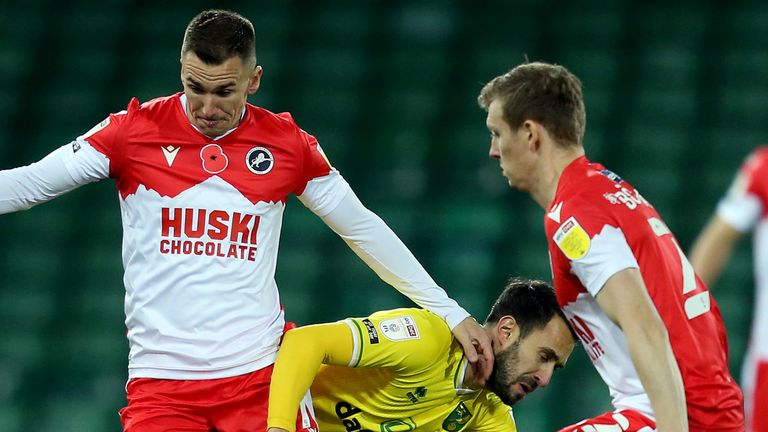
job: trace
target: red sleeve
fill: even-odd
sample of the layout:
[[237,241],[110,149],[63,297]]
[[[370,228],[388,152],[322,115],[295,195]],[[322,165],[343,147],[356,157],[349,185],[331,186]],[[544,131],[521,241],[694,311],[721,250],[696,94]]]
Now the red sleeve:
[[741,168],[741,175],[747,180],[746,189],[747,192],[756,196],[762,202],[764,216],[768,211],[768,146],[764,146],[757,149],[748,159]]
[[288,120],[296,127],[300,142],[303,162],[300,177],[294,192],[297,196],[302,194],[308,182],[315,178],[324,176],[329,174],[333,169],[329,161],[322,150],[316,138],[299,127],[295,122],[290,113],[282,113],[278,115]]
[[133,114],[139,109],[140,105],[137,99],[133,98],[129,103],[127,110],[112,114],[81,137],[86,141],[95,149],[106,156],[110,161],[110,177],[116,178],[120,172],[120,168],[123,157],[124,143],[125,138],[124,127],[127,122],[128,117]]

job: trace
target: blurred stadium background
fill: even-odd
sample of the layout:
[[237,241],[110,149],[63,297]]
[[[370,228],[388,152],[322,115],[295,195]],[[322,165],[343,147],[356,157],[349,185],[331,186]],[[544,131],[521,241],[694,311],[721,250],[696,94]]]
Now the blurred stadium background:
[[[481,320],[509,275],[550,278],[541,211],[527,196],[507,188],[496,163],[487,159],[488,135],[475,98],[483,83],[527,58],[563,64],[583,79],[588,115],[586,146],[591,159],[601,161],[633,183],[651,200],[687,249],[751,147],[768,139],[768,3],[759,0],[723,2],[543,1],[292,1],[266,0],[207,2],[87,1],[2,0],[0,12],[0,169],[29,164],[89,129],[109,113],[123,109],[132,95],[144,100],[180,90],[178,56],[184,27],[193,15],[209,6],[233,9],[250,18],[256,26],[259,61],[265,69],[261,90],[250,101],[274,111],[290,111],[304,128],[317,136],[334,165],[345,175],[363,201],[386,220],[449,293]],[[119,431],[118,409],[124,405],[127,347],[123,322],[119,209],[113,182],[105,181],[76,191],[43,206],[0,219],[0,431]],[[286,213],[277,277],[289,318],[303,325],[410,303],[382,282],[319,220],[292,198]],[[536,393],[515,408],[520,431],[547,431],[610,408],[608,395],[581,348],[548,389]],[[753,295],[749,241],[744,240],[714,293],[723,311],[730,338],[732,372],[737,376],[747,340]]]

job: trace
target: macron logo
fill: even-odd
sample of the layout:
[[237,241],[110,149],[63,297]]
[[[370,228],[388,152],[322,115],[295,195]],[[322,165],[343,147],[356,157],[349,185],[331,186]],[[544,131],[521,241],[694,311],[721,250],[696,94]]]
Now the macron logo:
[[551,211],[546,216],[558,223],[560,223],[560,214],[563,202],[561,202],[553,206]]
[[180,148],[181,147],[174,147],[173,145],[169,145],[166,147],[161,147],[163,151],[164,155],[169,166],[170,167],[173,163],[178,152]]

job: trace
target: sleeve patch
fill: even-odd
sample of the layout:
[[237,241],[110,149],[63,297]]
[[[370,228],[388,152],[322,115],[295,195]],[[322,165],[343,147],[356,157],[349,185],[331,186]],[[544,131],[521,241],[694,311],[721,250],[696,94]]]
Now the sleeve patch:
[[379,344],[379,336],[374,324],[367,318],[362,320],[362,321],[366,328],[368,335],[370,344]]
[[417,325],[411,316],[405,316],[392,319],[384,320],[379,323],[379,327],[383,336],[392,341],[399,341],[416,339],[420,339],[420,333]]
[[558,229],[553,236],[553,240],[569,260],[577,260],[584,257],[590,249],[590,238],[586,231],[582,228],[576,219],[572,216],[565,221]]

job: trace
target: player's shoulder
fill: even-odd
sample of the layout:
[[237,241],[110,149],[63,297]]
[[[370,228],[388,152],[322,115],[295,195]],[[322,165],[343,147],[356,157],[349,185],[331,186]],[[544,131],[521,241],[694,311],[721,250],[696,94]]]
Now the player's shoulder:
[[513,432],[516,431],[516,425],[511,407],[503,403],[499,397],[491,391],[483,390],[478,394],[473,403],[472,410],[476,418],[474,426],[471,430],[486,431],[494,431],[501,430]]
[[268,109],[248,103],[246,107],[248,114],[254,122],[259,124],[262,127],[267,127],[278,130],[294,132],[299,129],[300,129],[296,121],[290,112],[282,112],[276,113]]
[[768,171],[768,145],[761,145],[756,148],[751,152],[747,158],[744,163],[744,168],[746,171],[757,172],[763,172]]
[[442,350],[451,345],[453,338],[450,328],[442,318],[424,309],[418,308],[401,308],[376,312],[369,317],[371,324],[375,326],[382,337],[391,342],[400,342],[417,341],[426,351]]

